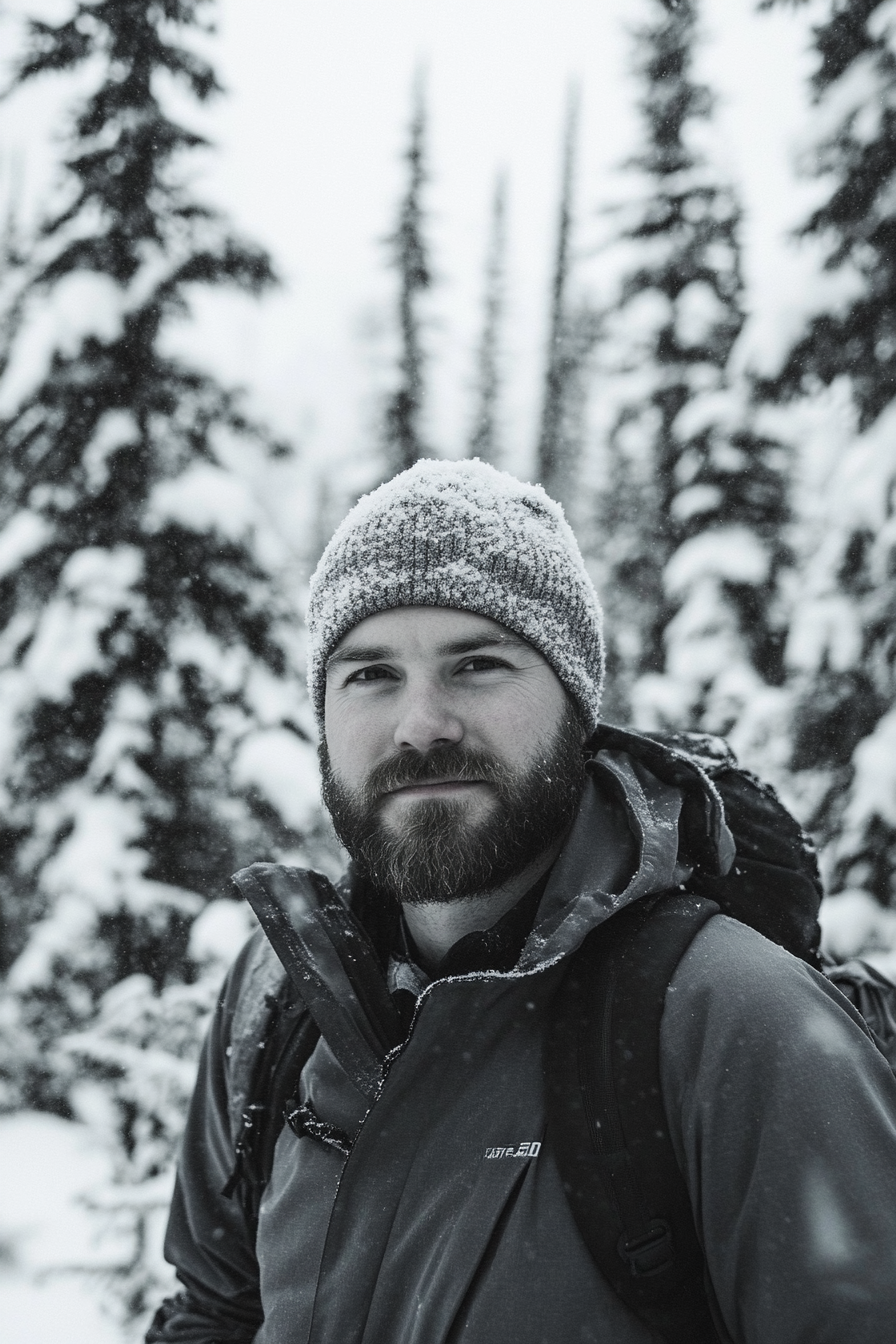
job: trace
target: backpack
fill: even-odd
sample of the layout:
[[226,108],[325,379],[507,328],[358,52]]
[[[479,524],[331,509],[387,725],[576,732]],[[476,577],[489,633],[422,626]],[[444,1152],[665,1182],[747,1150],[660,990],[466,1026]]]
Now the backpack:
[[[696,766],[718,793],[735,843],[735,864],[725,876],[706,870],[698,860],[685,888],[633,903],[593,931],[573,957],[554,1007],[549,1039],[548,1122],[553,1148],[574,1219],[595,1263],[627,1305],[670,1344],[730,1344],[706,1272],[686,1185],[674,1155],[661,1094],[660,1027],[668,987],[679,961],[701,927],[718,911],[738,918],[817,969],[824,969],[863,1016],[879,1049],[896,1072],[896,986],[861,961],[822,968],[817,913],[823,893],[814,846],[770,786],[741,768],[723,740],[693,733],[640,736],[611,728],[598,730],[600,745],[625,749],[660,777],[687,787],[687,769]],[[683,844],[688,846],[686,806]]]
[[[682,846],[694,871],[684,888],[642,899],[614,914],[588,936],[570,960],[549,1024],[546,1140],[551,1145],[576,1224],[597,1267],[630,1309],[671,1344],[730,1344],[718,1312],[692,1216],[689,1195],[669,1138],[660,1085],[660,1026],[667,988],[679,961],[703,923],[720,911],[743,921],[820,970],[818,911],[823,892],[814,847],[770,786],[743,769],[723,740],[697,733],[643,735],[602,724],[588,744],[590,750],[623,750],[683,793]],[[269,1012],[250,1077],[241,1084],[249,1099],[235,1146],[235,1166],[223,1194],[239,1193],[248,1225],[255,1227],[262,1192],[272,1169],[274,1147],[283,1124],[341,1148],[344,1135],[316,1131],[293,1099],[319,1032],[287,983],[269,1001]],[[824,969],[864,1016],[879,1048],[896,1070],[896,986],[860,961]],[[706,842],[708,806],[725,820],[735,842],[735,862],[728,874],[719,875]]]

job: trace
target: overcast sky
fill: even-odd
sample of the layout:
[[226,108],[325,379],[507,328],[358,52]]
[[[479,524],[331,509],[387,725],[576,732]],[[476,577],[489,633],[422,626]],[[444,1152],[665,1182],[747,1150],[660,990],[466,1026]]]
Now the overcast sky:
[[[646,12],[643,0],[343,0],[219,0],[219,32],[209,48],[229,93],[196,120],[217,144],[197,174],[197,186],[227,208],[242,231],[269,246],[284,280],[284,289],[258,306],[232,299],[203,300],[187,340],[202,356],[251,388],[257,407],[301,442],[312,460],[348,463],[370,441],[391,357],[395,277],[386,267],[385,237],[394,226],[415,69],[425,69],[430,120],[427,230],[437,282],[428,304],[432,383],[427,430],[436,452],[459,454],[468,431],[490,200],[497,170],[509,179],[508,309],[505,332],[505,430],[509,466],[528,472],[537,425],[565,95],[571,78],[582,87],[582,118],[578,165],[576,243],[587,279],[587,257],[606,227],[600,212],[621,190],[617,169],[636,142],[631,31]],[[785,248],[784,236],[818,188],[796,183],[792,163],[806,124],[806,39],[813,6],[758,16],[749,0],[706,0],[699,71],[720,93],[711,151],[745,195],[746,265],[757,313],[746,342],[760,351],[780,336],[802,280],[799,266]],[[48,88],[3,133],[35,182],[61,109]],[[42,0],[42,12],[64,13],[65,0]]]

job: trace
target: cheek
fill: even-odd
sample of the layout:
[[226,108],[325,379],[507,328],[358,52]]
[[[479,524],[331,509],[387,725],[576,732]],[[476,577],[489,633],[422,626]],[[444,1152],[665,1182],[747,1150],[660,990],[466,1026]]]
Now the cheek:
[[483,720],[483,731],[507,764],[516,767],[525,767],[549,744],[555,740],[567,708],[565,695],[560,685],[547,684],[520,688],[518,695],[490,707],[491,712]]
[[352,788],[366,780],[370,769],[382,756],[381,734],[374,716],[358,711],[358,707],[340,704],[337,698],[328,696],[325,705],[324,730],[331,767],[338,778]]

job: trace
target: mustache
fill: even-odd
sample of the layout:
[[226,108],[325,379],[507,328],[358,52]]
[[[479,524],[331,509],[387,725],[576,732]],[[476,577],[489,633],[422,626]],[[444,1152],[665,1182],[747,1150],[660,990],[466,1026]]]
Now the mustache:
[[462,746],[448,745],[435,747],[425,753],[406,750],[374,767],[366,780],[363,791],[367,806],[375,805],[387,794],[404,787],[435,781],[484,782],[494,784],[499,790],[506,785],[508,770],[488,752]]

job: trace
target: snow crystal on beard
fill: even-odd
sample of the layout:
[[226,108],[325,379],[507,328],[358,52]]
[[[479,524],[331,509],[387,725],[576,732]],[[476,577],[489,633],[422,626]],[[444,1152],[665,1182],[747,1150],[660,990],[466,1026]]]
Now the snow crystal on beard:
[[[573,821],[585,781],[581,718],[574,704],[569,703],[555,738],[524,773],[515,775],[494,756],[459,745],[440,746],[427,753],[406,750],[375,769],[361,790],[350,792],[333,772],[325,742],[320,747],[323,796],[338,836],[355,863],[377,889],[408,905],[463,900],[495,890],[524,870],[560,838]],[[495,791],[492,807],[482,820],[468,821],[464,804],[455,800],[427,800],[414,805],[407,821],[398,831],[385,828],[378,809],[384,792],[394,787],[446,776],[489,781]]]

